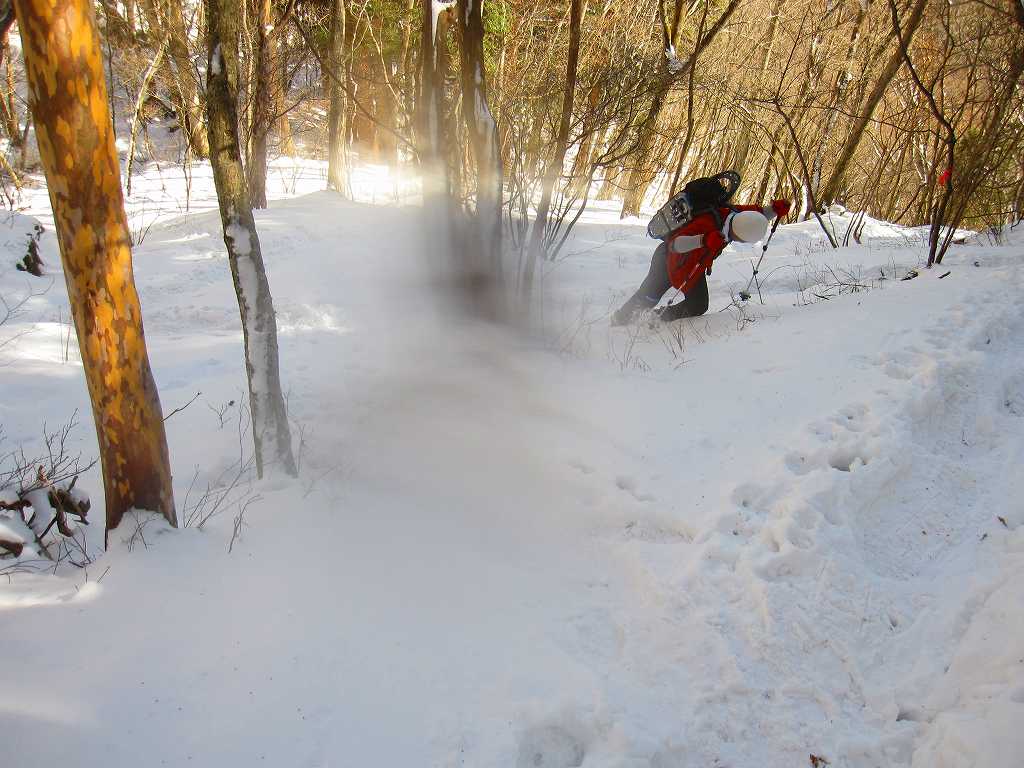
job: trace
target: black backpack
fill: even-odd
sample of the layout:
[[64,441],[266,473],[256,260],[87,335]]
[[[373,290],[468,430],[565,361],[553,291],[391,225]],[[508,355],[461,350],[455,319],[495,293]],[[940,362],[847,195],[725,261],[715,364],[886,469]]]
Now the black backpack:
[[737,172],[729,170],[710,177],[697,178],[688,182],[682,191],[673,196],[652,218],[646,230],[650,238],[662,240],[674,231],[688,223],[697,215],[710,211],[716,213],[719,208],[725,206],[738,189],[741,178]]

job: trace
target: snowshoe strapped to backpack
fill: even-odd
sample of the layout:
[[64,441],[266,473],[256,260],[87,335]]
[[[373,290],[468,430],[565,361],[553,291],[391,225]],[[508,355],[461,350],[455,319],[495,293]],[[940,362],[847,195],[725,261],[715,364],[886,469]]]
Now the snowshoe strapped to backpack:
[[647,228],[648,237],[663,240],[673,232],[691,221],[696,215],[711,210],[716,210],[726,204],[739,187],[741,177],[736,171],[725,171],[714,176],[695,179],[688,182],[682,191],[671,198],[652,218]]

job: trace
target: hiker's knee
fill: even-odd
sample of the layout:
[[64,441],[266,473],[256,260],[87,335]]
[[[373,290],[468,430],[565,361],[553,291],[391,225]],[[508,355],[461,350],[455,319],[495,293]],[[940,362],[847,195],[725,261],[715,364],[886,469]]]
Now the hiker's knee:
[[692,316],[699,316],[705,314],[709,308],[709,294],[705,291],[696,294],[692,298],[687,296],[687,303]]

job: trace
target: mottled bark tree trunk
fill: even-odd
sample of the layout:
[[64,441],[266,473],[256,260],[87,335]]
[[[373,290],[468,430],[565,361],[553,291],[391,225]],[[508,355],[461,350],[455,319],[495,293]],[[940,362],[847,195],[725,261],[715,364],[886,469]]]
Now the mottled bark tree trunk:
[[129,509],[149,510],[163,515],[173,526],[176,522],[167,447],[159,398],[149,364],[138,297],[134,283],[128,228],[122,198],[119,164],[107,108],[108,98],[92,4],[83,0],[16,0],[39,152],[45,170],[69,296],[95,421],[103,472],[108,536]]
[[345,0],[333,0],[330,48],[328,65],[330,72],[328,77],[330,98],[328,151],[328,186],[347,197],[351,197],[347,151],[347,127],[348,99],[345,87],[347,72],[345,64],[346,20],[347,9]]
[[268,466],[274,466],[293,476],[297,473],[280,381],[275,313],[242,167],[237,128],[238,38],[241,13],[237,0],[206,0],[208,65],[207,101],[210,154],[229,261],[241,315],[257,468],[261,477]]

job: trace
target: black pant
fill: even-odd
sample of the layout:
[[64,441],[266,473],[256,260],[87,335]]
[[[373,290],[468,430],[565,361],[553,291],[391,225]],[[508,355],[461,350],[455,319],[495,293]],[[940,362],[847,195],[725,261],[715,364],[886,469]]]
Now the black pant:
[[[655,307],[672,287],[668,274],[667,263],[667,245],[663,242],[657,248],[653,255],[649,272],[637,291],[623,306],[618,313],[634,312]],[[706,276],[702,275],[699,281],[685,297],[683,301],[666,308],[660,317],[666,321],[702,315],[708,311],[709,297]]]

